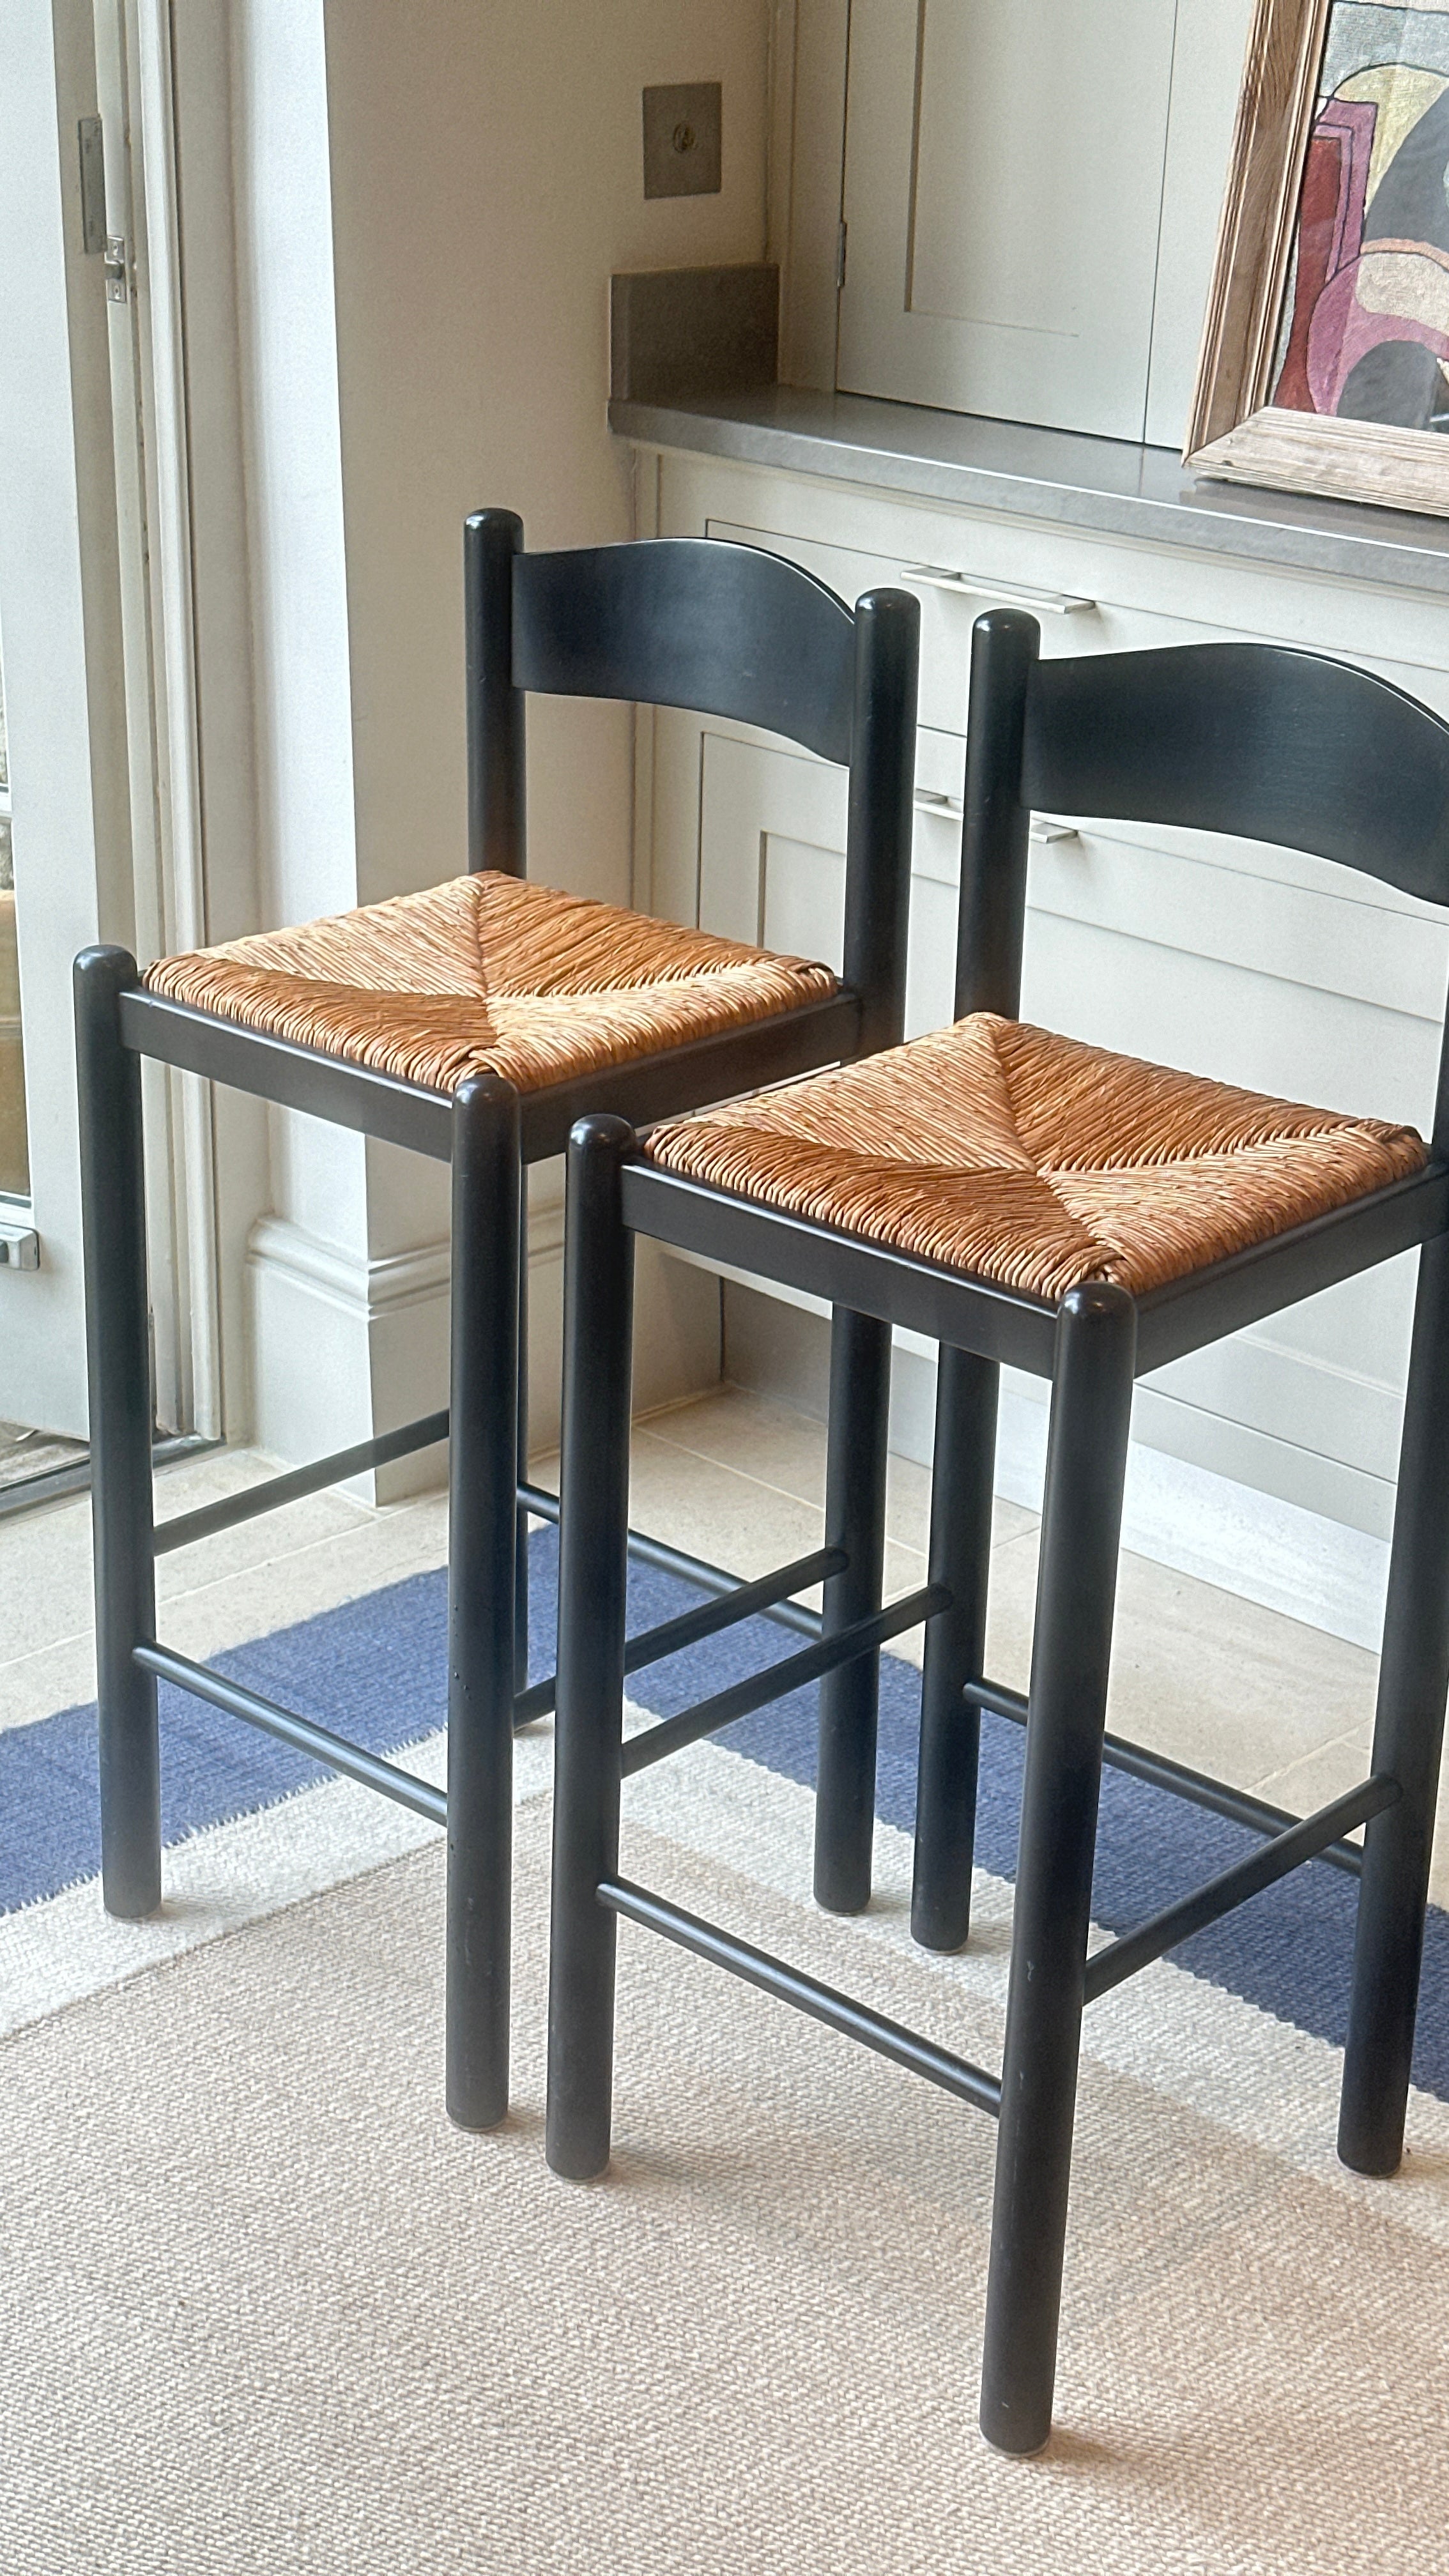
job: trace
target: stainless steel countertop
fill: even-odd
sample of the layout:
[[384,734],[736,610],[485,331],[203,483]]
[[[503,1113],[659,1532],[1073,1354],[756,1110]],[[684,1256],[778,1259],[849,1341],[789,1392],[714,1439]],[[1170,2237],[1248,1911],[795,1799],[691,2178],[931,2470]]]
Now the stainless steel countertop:
[[741,461],[911,496],[1371,584],[1449,595],[1449,519],[1203,481],[1187,473],[1171,450],[854,396],[774,386],[668,406],[617,401],[609,405],[609,425],[620,437],[640,444]]

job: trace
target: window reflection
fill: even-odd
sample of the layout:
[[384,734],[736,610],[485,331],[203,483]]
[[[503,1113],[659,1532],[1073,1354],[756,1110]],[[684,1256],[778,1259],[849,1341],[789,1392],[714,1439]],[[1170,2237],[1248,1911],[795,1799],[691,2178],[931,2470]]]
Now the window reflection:
[[26,1197],[30,1191],[16,936],[12,830],[3,680],[0,675],[0,1196]]

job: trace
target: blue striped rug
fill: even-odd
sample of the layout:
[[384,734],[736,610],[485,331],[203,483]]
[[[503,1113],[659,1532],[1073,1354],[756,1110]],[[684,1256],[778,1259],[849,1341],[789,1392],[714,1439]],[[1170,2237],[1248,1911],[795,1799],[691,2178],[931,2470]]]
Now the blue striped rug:
[[[413,1577],[215,1658],[221,1671],[384,1754],[419,1740],[444,1722],[445,1576],[440,1572]],[[1342,1873],[1310,1865],[1172,1954],[1190,1973],[1317,2038],[1343,2044],[1356,1884]],[[99,1864],[93,1708],[79,1707],[0,1734],[0,1915],[36,1904],[93,1877]],[[1113,1933],[1129,1928],[1254,1848],[1257,1837],[1117,1771],[1105,1774],[1092,1909],[1095,1922]],[[168,1845],[285,1800],[320,1777],[313,1763],[163,1685],[163,1834]],[[758,1619],[631,1679],[631,1698],[667,1716],[791,1650],[782,1630]],[[888,1654],[882,1660],[878,1815],[906,1831],[913,1822],[919,1675]],[[989,1717],[984,1723],[977,1860],[1008,1881],[1014,1875],[1023,1749],[1021,1730]],[[808,1689],[723,1732],[718,1741],[762,1768],[808,1786],[813,1780],[814,1689]],[[1449,1914],[1433,1909],[1429,1919],[1414,2077],[1421,2089],[1449,2101]],[[556,1536],[542,1530],[531,1544],[535,1673],[548,1669],[555,1618]],[[631,1627],[675,1616],[699,1597],[674,1579],[637,1567],[631,1578]]]

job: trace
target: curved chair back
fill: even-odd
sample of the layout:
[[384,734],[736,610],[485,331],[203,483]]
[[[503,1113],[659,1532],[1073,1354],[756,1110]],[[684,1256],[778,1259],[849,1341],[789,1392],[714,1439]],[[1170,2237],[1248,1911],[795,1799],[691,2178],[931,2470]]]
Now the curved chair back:
[[845,980],[864,1002],[863,1042],[888,1045],[899,1033],[908,901],[920,605],[905,591],[869,592],[851,609],[814,575],[764,550],[711,539],[663,539],[534,554],[524,551],[522,522],[510,511],[484,511],[467,520],[465,532],[468,701],[470,869],[526,870],[524,711],[527,692],[595,697],[687,709],[756,725],[785,736],[851,771],[846,878]]
[[1025,612],[1001,608],[980,617],[973,634],[956,992],[956,1011],[1019,1012],[1030,814],[1039,811],[1230,833],[1304,851],[1360,871],[1421,899],[1449,906],[1449,723],[1386,680],[1322,655],[1267,644],[1227,643],[1041,661],[1039,625]]

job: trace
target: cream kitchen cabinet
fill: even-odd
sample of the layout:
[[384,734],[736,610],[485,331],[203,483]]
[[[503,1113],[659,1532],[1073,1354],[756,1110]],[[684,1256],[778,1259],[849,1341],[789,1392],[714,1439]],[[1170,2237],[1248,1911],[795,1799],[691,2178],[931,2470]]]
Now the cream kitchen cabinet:
[[[1023,1006],[1026,1015],[1096,1042],[1299,1099],[1427,1123],[1449,967],[1449,927],[1425,907],[1308,856],[1192,834],[1043,816],[1034,827]],[[950,1012],[969,641],[974,616],[994,601],[1017,601],[1040,614],[1045,653],[1102,652],[1248,636],[1329,651],[1365,664],[1449,712],[1449,601],[983,512],[961,510],[711,457],[642,448],[637,455],[639,533],[706,533],[770,547],[808,566],[849,599],[882,582],[914,586],[923,605],[923,669],[908,1009],[912,1030],[938,1025]],[[1137,1437],[1220,1475],[1382,1538],[1389,1527],[1412,1281],[1408,1261],[1329,1293],[1160,1373],[1139,1390]],[[845,798],[839,774],[767,737],[672,713],[654,719],[639,807],[639,896],[667,915],[796,952],[839,958]],[[907,1409],[916,1448],[929,1415],[923,1396]]]

